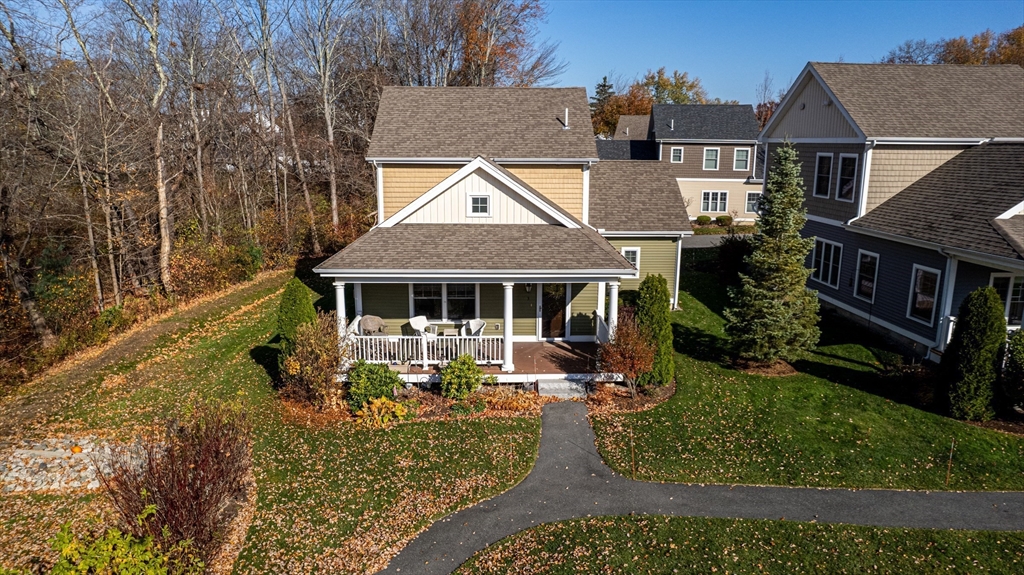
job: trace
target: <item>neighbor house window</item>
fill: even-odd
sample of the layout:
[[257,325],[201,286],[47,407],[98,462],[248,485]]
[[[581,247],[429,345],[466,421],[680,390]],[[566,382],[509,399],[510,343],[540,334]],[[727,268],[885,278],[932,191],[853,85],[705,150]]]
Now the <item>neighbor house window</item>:
[[469,195],[469,211],[468,215],[472,217],[483,217],[491,215],[490,196],[486,195]]
[[939,284],[939,271],[914,264],[913,268],[908,317],[929,325],[932,325]]
[[761,192],[747,192],[746,196],[745,213],[758,213],[758,207],[761,196]]
[[446,319],[454,320],[473,319],[476,315],[476,284],[446,284],[446,292],[447,314]]
[[750,148],[737,148],[734,152],[734,170],[739,171],[747,171],[749,168],[749,164]]
[[836,196],[838,200],[851,201],[854,199],[855,180],[858,157],[855,155],[840,154],[840,161]]
[[719,156],[720,148],[704,148],[704,161],[703,170],[718,170]]
[[670,157],[671,159],[671,163],[683,163],[683,147],[671,147],[671,153]]
[[623,247],[620,252],[626,260],[637,270],[637,275],[639,274],[640,260],[640,247]]
[[1021,326],[1024,319],[1024,276],[1013,276],[1009,274],[992,274],[990,284],[998,293],[1005,307],[1005,315],[1008,326]]
[[413,284],[413,312],[414,316],[426,316],[428,320],[439,321],[443,318],[442,293],[443,288],[442,284]]
[[813,279],[838,289],[840,273],[842,253],[842,245],[840,244],[820,239],[816,239],[812,262],[813,270],[811,276]]
[[832,171],[832,164],[833,154],[824,154],[818,153],[816,163],[813,196],[820,197],[828,197]]
[[855,287],[855,296],[873,303],[878,271],[879,256],[875,253],[859,250],[858,255],[857,280]]
[[727,191],[702,191],[701,211],[708,213],[720,212],[724,214],[727,210]]

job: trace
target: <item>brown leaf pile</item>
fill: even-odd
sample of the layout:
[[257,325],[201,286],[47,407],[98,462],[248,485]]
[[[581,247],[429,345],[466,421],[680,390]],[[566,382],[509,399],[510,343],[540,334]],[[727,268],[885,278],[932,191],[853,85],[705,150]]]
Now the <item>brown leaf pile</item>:
[[674,395],[677,385],[673,382],[668,385],[649,389],[646,393],[639,393],[635,401],[626,387],[618,385],[612,385],[598,384],[596,390],[587,397],[586,402],[590,415],[606,414],[644,411],[662,403]]

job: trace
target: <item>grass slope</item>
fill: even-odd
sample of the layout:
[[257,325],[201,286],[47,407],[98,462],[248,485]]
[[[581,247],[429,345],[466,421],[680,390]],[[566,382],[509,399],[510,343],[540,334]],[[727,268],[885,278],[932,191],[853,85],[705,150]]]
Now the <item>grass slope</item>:
[[[860,390],[866,387],[884,393],[897,382],[882,378],[881,354],[853,340],[852,333],[826,327],[823,344],[809,359],[795,363],[799,375],[771,378],[743,373],[730,368],[723,357],[724,333],[720,311],[724,304],[724,291],[709,274],[684,274],[680,303],[683,310],[674,314],[677,355],[677,393],[668,402],[644,413],[595,417],[599,449],[608,463],[619,472],[632,477],[629,431],[633,431],[637,479],[661,481],[944,490],[1024,490],[1024,439],[967,425]],[[951,441],[956,440],[950,482],[945,484]]]
[[869,573],[1020,573],[1024,566],[1024,532],[1012,533],[873,528],[854,526],[773,521],[643,516],[590,518],[542,525],[514,535],[477,554],[456,572],[460,575],[519,573],[546,574],[593,573],[653,574],[672,573]]

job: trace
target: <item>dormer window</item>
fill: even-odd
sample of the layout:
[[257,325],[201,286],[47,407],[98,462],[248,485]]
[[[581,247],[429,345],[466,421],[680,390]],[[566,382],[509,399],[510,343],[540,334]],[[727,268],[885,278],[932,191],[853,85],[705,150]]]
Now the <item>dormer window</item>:
[[468,198],[468,217],[491,217],[491,197],[488,195],[470,195]]

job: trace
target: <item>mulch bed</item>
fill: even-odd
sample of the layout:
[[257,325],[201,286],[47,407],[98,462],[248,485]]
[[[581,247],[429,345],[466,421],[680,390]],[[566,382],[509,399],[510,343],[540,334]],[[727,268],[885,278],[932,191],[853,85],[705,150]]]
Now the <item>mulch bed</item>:
[[597,388],[586,398],[585,402],[588,406],[590,415],[645,411],[662,403],[674,395],[677,385],[673,382],[667,385],[648,389],[643,393],[638,393],[637,398],[634,400],[628,388],[622,385],[597,384]]
[[1001,432],[1017,436],[1024,437],[1024,421],[1019,420],[993,420],[985,422],[966,422],[972,425],[987,429]]
[[771,377],[781,377],[795,375],[799,373],[792,365],[782,360],[769,364],[751,362],[743,360],[736,360],[735,367],[740,371],[750,374]]

